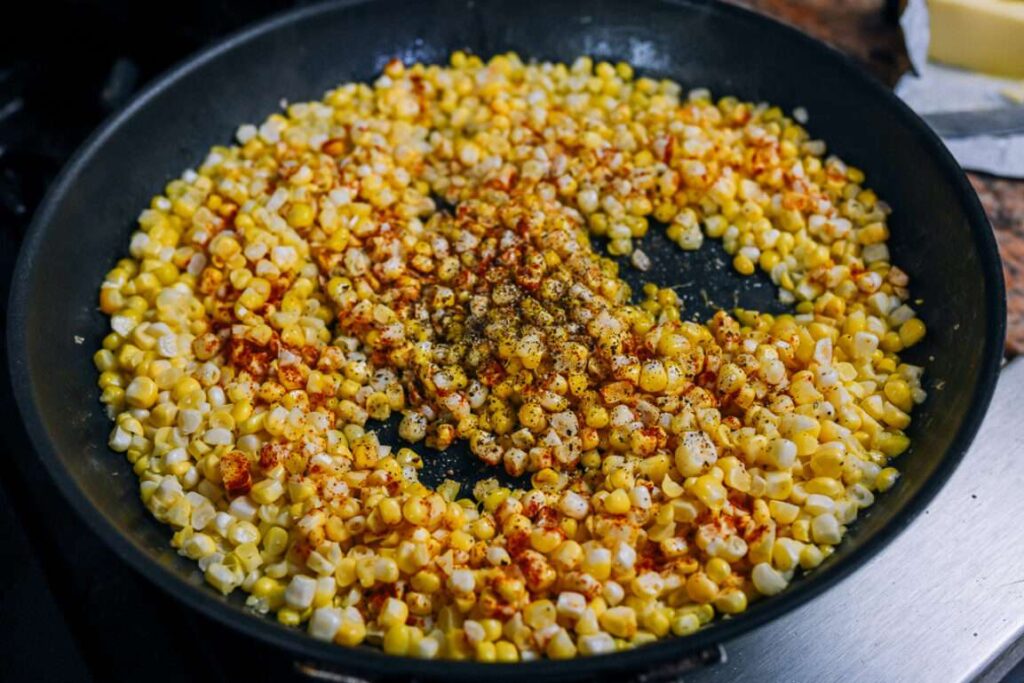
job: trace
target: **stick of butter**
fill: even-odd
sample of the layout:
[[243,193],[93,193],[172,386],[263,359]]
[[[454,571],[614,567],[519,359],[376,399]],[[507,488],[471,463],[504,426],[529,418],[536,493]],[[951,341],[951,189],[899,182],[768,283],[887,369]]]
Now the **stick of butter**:
[[933,60],[964,68],[1012,77],[1024,77],[1024,0],[928,0],[931,36],[928,55]]

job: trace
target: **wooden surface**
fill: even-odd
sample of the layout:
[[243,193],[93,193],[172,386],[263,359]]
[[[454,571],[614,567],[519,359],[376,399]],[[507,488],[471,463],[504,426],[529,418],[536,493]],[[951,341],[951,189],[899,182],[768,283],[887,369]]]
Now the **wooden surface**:
[[[900,29],[895,19],[887,13],[885,0],[730,0],[790,23],[854,56],[882,81],[892,86],[909,67]],[[995,230],[1004,263],[1008,294],[1008,356],[1024,352],[1024,181],[1000,179],[981,174],[969,173],[970,180],[976,189]]]

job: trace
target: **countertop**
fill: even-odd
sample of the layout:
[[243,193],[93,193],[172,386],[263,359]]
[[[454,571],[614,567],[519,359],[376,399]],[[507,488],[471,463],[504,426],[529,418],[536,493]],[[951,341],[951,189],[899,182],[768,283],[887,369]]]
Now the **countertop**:
[[[891,86],[910,68],[900,29],[891,8],[894,3],[883,0],[730,0],[738,4],[751,8],[787,22],[855,57],[882,81]],[[969,177],[977,192],[995,230],[1004,264],[1008,295],[1008,325],[1007,354],[1012,356],[1024,352],[1024,181],[1003,179],[970,172]]]

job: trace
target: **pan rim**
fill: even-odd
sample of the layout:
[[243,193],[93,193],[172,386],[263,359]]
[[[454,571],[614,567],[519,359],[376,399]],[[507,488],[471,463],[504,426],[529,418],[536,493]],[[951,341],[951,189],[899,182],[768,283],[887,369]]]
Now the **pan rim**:
[[581,676],[627,670],[641,671],[672,661],[701,648],[728,641],[793,610],[832,587],[878,553],[925,509],[958,465],[980,427],[993,393],[1001,365],[1006,324],[1005,286],[995,237],[978,198],[963,172],[935,133],[905,104],[850,57],[784,23],[737,6],[693,0],[657,0],[663,4],[725,15],[732,21],[752,23],[812,49],[866,87],[880,103],[894,109],[894,114],[918,137],[962,205],[983,270],[989,328],[973,399],[961,426],[932,476],[852,557],[815,572],[813,580],[799,583],[775,598],[759,602],[738,618],[718,620],[691,636],[661,640],[643,647],[604,656],[561,661],[545,660],[513,664],[487,664],[394,657],[372,648],[352,649],[324,643],[222,599],[205,586],[194,585],[161,563],[117,528],[113,520],[99,511],[62,462],[46,430],[37,404],[28,366],[28,341],[23,322],[28,318],[28,283],[49,222],[65,194],[88,161],[133,114],[181,78],[240,45],[292,23],[376,0],[338,0],[276,14],[230,35],[182,61],[157,78],[126,105],[103,122],[78,149],[49,188],[33,218],[19,254],[10,296],[7,333],[9,370],[16,400],[34,452],[78,515],[125,562],[158,587],[208,617],[298,657],[373,676],[409,676],[477,681],[482,672],[504,676]]

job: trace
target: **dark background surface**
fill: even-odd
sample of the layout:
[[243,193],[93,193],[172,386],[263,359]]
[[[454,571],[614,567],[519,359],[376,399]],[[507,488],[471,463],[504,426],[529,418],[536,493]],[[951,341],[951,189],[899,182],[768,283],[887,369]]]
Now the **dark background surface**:
[[[270,649],[235,634],[175,604],[106,549],[66,505],[48,478],[35,466],[10,395],[4,357],[0,395],[0,415],[4,415],[0,437],[0,549],[0,681],[236,680],[288,679],[293,664]],[[169,5],[121,1],[47,1],[22,4],[18,16],[0,21],[0,304],[5,322],[12,267],[32,212],[61,166],[90,132],[143,85],[180,60],[224,34],[280,9],[309,3],[277,3],[264,0],[187,1]],[[6,334],[0,340],[6,357]]]
[[[178,605],[116,559],[74,515],[33,461],[3,376],[0,409],[3,420],[0,478],[0,674],[0,681],[148,680],[288,679],[293,666],[277,652],[216,625]],[[0,299],[4,320],[13,261],[33,210],[46,187],[68,156],[94,127],[154,76],[219,36],[283,7],[308,3],[275,3],[264,0],[220,0],[213,2],[179,2],[155,15],[150,3],[77,1],[26,4],[19,19],[7,18],[0,27]],[[799,25],[856,55],[886,82],[892,83],[905,66],[896,26],[885,18],[881,1],[757,0],[747,3]],[[1020,186],[980,178],[986,207],[1006,235],[1024,231],[1024,210],[1015,209]],[[1003,247],[1016,241],[1003,236]]]

